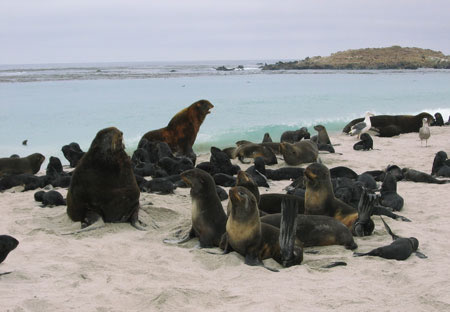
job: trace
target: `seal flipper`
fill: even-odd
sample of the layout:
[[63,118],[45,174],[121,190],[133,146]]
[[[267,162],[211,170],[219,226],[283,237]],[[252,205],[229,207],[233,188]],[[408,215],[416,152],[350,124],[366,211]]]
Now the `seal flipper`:
[[415,252],[416,256],[422,259],[427,259],[428,257],[424,254],[422,252],[416,251]]
[[405,217],[394,213],[387,207],[377,204],[375,205],[374,206],[373,215],[384,215],[393,219],[402,221],[407,222],[411,222],[411,220]]
[[358,218],[354,224],[352,228],[352,233],[356,234],[356,236],[366,236],[371,234],[374,228],[373,222],[370,217],[373,213],[375,200],[378,198],[375,194],[369,194],[365,188],[363,188],[358,206]]
[[347,263],[342,261],[336,261],[338,262],[333,262],[327,265],[321,267],[324,268],[332,268],[338,266],[347,266]]
[[172,239],[164,239],[163,242],[169,244],[180,244],[188,241],[195,237],[195,232],[192,226],[187,236],[178,240]]
[[281,218],[279,240],[282,264],[285,267],[289,267],[293,265],[300,264],[303,257],[302,250],[295,250],[298,252],[294,252],[295,239],[296,235],[297,222],[298,206],[298,202],[290,199],[283,198],[281,205]]
[[252,266],[261,266],[270,271],[275,272],[279,272],[279,270],[275,269],[265,266],[263,262],[259,259],[257,255],[246,254],[245,259],[245,264]]
[[89,225],[83,227],[83,222],[82,224],[82,228],[79,230],[71,232],[66,233],[62,233],[62,235],[69,235],[76,234],[84,232],[90,231],[101,228],[105,226],[105,224],[102,218],[100,217],[93,223]]
[[400,237],[393,233],[390,228],[381,216],[380,217],[384,225],[387,232],[392,236],[393,240],[395,240],[399,238],[400,238]]

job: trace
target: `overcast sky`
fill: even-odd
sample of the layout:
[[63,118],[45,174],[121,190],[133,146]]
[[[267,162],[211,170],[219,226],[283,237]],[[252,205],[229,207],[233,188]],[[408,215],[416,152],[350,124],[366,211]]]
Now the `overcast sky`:
[[75,62],[224,60],[255,59],[301,59],[307,56],[326,55],[351,48],[382,47],[396,45],[428,48],[441,51],[446,55],[450,54],[450,0],[444,0],[357,0],[313,0],[309,1],[269,0],[112,0],[0,0],[0,64],[58,63]]

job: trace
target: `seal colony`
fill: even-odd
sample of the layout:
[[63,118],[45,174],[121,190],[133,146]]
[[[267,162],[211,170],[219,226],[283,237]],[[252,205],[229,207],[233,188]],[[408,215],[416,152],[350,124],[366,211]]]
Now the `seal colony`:
[[[330,205],[320,206],[328,216],[297,214],[293,256],[301,265],[284,269],[283,246],[291,243],[280,244],[281,230],[281,215],[257,216],[255,191],[247,191],[240,188],[256,186],[247,181],[251,175],[238,177],[240,186],[227,189],[231,195],[228,201],[218,199],[216,191],[203,192],[197,197],[193,193],[186,171],[180,174],[177,187],[170,196],[141,193],[137,200],[139,210],[158,220],[159,229],[150,229],[146,232],[135,231],[128,226],[111,226],[81,235],[59,236],[60,230],[73,225],[63,205],[43,210],[33,198],[34,192],[19,192],[21,185],[15,189],[16,193],[0,193],[4,214],[2,222],[8,232],[21,240],[20,246],[1,264],[0,277],[3,284],[16,290],[22,278],[34,287],[48,287],[50,301],[56,300],[50,294],[54,292],[68,299],[78,285],[99,288],[99,280],[106,280],[115,297],[128,291],[150,302],[145,306],[169,308],[173,301],[185,302],[188,308],[202,308],[208,305],[234,303],[252,304],[252,308],[262,308],[267,302],[257,296],[270,297],[275,286],[280,293],[306,293],[304,307],[317,304],[316,298],[327,288],[342,287],[352,295],[328,293],[331,301],[351,300],[370,287],[373,280],[378,277],[384,283],[392,282],[392,273],[409,281],[408,293],[415,287],[424,292],[422,282],[429,274],[434,276],[425,282],[426,287],[446,285],[446,276],[439,277],[439,266],[448,264],[447,257],[440,254],[446,249],[441,237],[446,237],[445,216],[441,210],[443,197],[448,191],[448,185],[434,185],[398,180],[399,188],[391,184],[391,171],[384,168],[392,161],[404,168],[412,167],[429,174],[436,153],[435,173],[443,173],[447,165],[446,147],[441,141],[449,132],[444,126],[433,134],[433,144],[427,149],[421,148],[417,134],[403,135],[392,139],[395,144],[388,144],[377,136],[373,139],[378,150],[353,153],[354,138],[343,136],[331,136],[333,142],[337,142],[342,155],[321,154],[322,167],[340,168],[332,173],[348,170],[338,179],[353,179],[360,183],[368,183],[360,178],[365,171],[378,171],[377,184],[386,180],[385,195],[405,198],[402,210],[413,222],[407,223],[391,220],[390,225],[398,235],[394,241],[396,245],[403,242],[412,234],[420,241],[420,247],[430,258],[419,263],[411,256],[399,272],[398,264],[377,257],[353,258],[353,252],[343,248],[354,249],[358,246],[357,252],[365,252],[388,246],[392,239],[384,232],[381,218],[374,216],[370,217],[374,227],[374,235],[363,238],[351,234],[364,233],[370,221],[357,223],[363,209],[339,205],[328,187],[324,197],[331,200]],[[309,163],[287,167],[284,159],[278,154],[278,164],[255,166],[250,172],[266,176],[269,187],[256,188],[263,198],[268,193],[281,194],[292,181],[271,179],[269,174],[281,169],[296,169],[285,176],[303,179],[307,189],[317,172],[308,167],[321,164]],[[97,133],[100,149],[123,150],[120,129]],[[222,152],[212,148],[211,172],[228,169],[230,176],[236,175],[238,160],[222,161]],[[82,196],[107,191],[107,183],[125,180],[110,177],[111,168],[100,173],[106,180],[94,178],[95,182],[86,186]],[[195,235],[188,235],[193,241],[180,246],[162,244],[163,238],[187,229]],[[191,248],[197,241],[202,248],[213,247],[217,253],[223,234],[228,232],[231,237],[224,246],[225,251],[235,250],[224,256],[211,255],[204,250]],[[79,162],[72,174],[72,187],[81,185],[77,178],[87,159],[91,158],[90,148]],[[346,261],[347,265],[323,275],[324,265],[332,260]],[[244,262],[285,272],[282,284],[279,278],[282,274],[273,274],[259,267],[249,268]],[[199,213],[200,208],[212,205],[219,211],[209,216]],[[111,222],[130,222],[127,212],[136,210],[128,207],[120,211],[123,217]],[[235,201],[233,218],[227,218],[224,209],[230,201]],[[96,307],[104,306],[101,296],[82,293],[82,299],[98,299]],[[63,174],[57,162],[53,161],[47,175]],[[433,302],[446,294],[437,287],[436,294],[428,294]],[[114,304],[116,309],[126,309],[124,304],[109,297],[108,304]],[[142,270],[151,275],[152,283],[142,283]],[[70,285],[57,281],[66,280],[69,273],[76,281]],[[251,165],[239,163],[242,175]],[[421,308],[427,305],[411,296],[413,302]],[[265,234],[263,223],[270,224],[273,229]],[[309,231],[308,226],[318,230],[327,225],[326,232]],[[36,245],[45,248],[45,255],[36,252]],[[367,198],[361,202],[361,208],[371,205]],[[30,267],[31,255],[40,261]],[[200,155],[199,160],[206,162],[210,155]],[[249,227],[236,224],[241,217]],[[103,212],[94,214],[108,222]],[[94,166],[102,167],[107,161],[103,159]],[[394,303],[388,294],[385,298],[392,307]],[[208,234],[208,225],[213,225],[213,235]],[[8,309],[13,306],[3,300],[2,304]],[[33,218],[23,217],[31,209]],[[416,244],[405,252],[416,252]],[[244,235],[246,229],[252,229],[252,235]],[[113,151],[108,154],[113,160],[117,157]],[[131,195],[130,203],[136,203],[135,195]],[[268,243],[248,243],[247,238],[251,240]],[[382,237],[390,239],[388,243],[380,241]],[[191,302],[194,297],[206,300]],[[220,220],[220,225],[214,225],[214,219]],[[316,196],[303,194],[303,199]],[[13,271],[7,275],[1,275],[3,271]],[[288,301],[288,309],[296,309]],[[57,189],[64,195],[64,187]],[[90,218],[85,219],[85,226],[90,222]],[[297,282],[299,276],[303,276],[301,283]],[[417,277],[418,270],[424,275]],[[121,160],[119,168],[126,162]],[[328,247],[332,243],[340,246]]]

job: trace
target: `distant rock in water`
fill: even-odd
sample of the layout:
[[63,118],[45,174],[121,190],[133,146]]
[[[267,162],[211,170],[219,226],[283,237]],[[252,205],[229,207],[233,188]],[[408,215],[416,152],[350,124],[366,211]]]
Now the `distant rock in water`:
[[233,71],[236,69],[234,68],[228,68],[224,66],[219,66],[221,67],[214,68],[218,71]]
[[369,48],[363,49],[342,51],[334,53],[327,57],[316,56],[298,61],[286,62],[278,62],[275,64],[266,64],[261,68],[264,70],[292,70],[315,69],[333,69],[348,70],[371,69],[414,69],[423,68],[450,69],[450,56],[446,56],[441,52],[428,49],[394,46],[385,48]]

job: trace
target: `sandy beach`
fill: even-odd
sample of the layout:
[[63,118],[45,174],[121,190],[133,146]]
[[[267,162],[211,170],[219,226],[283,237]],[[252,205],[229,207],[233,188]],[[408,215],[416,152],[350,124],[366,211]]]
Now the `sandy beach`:
[[[311,247],[305,250],[316,250],[319,254],[305,254],[301,265],[284,269],[272,259],[265,260],[266,265],[280,269],[278,274],[259,267],[245,266],[243,257],[234,252],[227,255],[213,255],[195,247],[197,239],[178,246],[163,244],[162,239],[190,230],[191,201],[188,189],[177,188],[172,196],[141,193],[141,219],[148,224],[155,222],[160,228],[151,228],[146,232],[136,230],[128,224],[108,224],[103,228],[89,232],[70,235],[61,234],[81,228],[79,223],[74,223],[67,217],[65,205],[43,209],[33,196],[36,191],[21,192],[20,187],[0,193],[0,206],[3,214],[0,220],[0,234],[12,235],[21,242],[0,266],[0,272],[13,272],[0,277],[0,311],[7,311],[242,311],[450,311],[450,246],[448,242],[450,235],[450,184],[440,185],[399,181],[398,192],[405,200],[404,208],[399,214],[411,219],[411,223],[384,219],[398,236],[415,237],[420,241],[419,250],[427,255],[429,259],[421,259],[413,255],[405,261],[388,260],[375,257],[353,257],[353,252],[341,246]],[[432,127],[428,147],[422,146],[417,133],[404,134],[391,138],[373,137],[375,150],[364,152],[351,149],[357,138],[342,134],[330,135],[331,140],[339,154],[321,154],[320,158],[327,167],[344,165],[359,173],[369,170],[384,169],[389,163],[430,173],[434,156],[440,149],[450,153],[450,127]],[[363,252],[388,244],[392,241],[378,216],[374,216],[375,228],[372,236],[354,239],[359,247],[356,251]],[[269,181],[270,188],[260,188],[261,193],[281,192],[291,181]],[[325,269],[320,267],[335,261],[345,261],[348,266]],[[196,162],[209,161],[209,154],[201,155]],[[272,169],[285,166],[284,161],[279,161]],[[56,188],[65,196],[68,190]],[[224,208],[228,201],[222,201]]]

